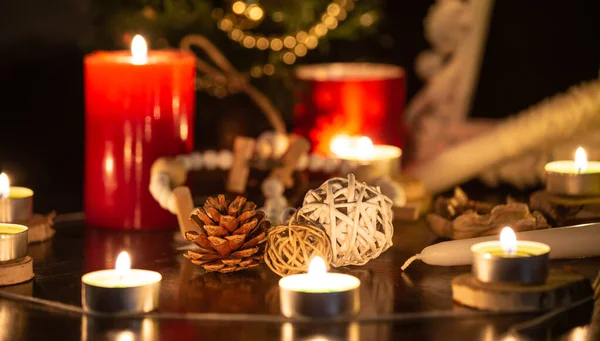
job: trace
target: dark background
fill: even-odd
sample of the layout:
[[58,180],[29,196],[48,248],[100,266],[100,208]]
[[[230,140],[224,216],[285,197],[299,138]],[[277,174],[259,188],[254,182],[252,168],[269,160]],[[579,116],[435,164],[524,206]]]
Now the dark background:
[[[22,0],[3,1],[0,8],[0,168],[10,173],[14,184],[28,186],[36,191],[36,211],[43,212],[53,209],[64,212],[81,210],[83,171],[83,119],[82,58],[88,51],[80,43],[95,30],[89,0]],[[496,0],[483,67],[472,114],[481,117],[502,117],[513,114],[542,99],[581,81],[597,78],[600,64],[600,6],[598,1],[536,0]],[[409,98],[422,86],[412,71],[415,55],[428,47],[423,35],[422,21],[432,1],[416,0],[408,1],[386,0],[382,11],[387,15],[379,24],[379,34],[359,41],[333,41],[329,53],[312,56],[308,61],[371,61],[393,63],[404,67],[409,71],[408,86]],[[223,130],[232,129],[251,135],[258,133],[267,123],[243,125],[262,117],[246,98],[235,96],[223,101],[199,93],[197,104],[197,149],[219,146]],[[394,43],[386,49],[380,42],[382,38]],[[213,129],[216,123],[221,129]]]

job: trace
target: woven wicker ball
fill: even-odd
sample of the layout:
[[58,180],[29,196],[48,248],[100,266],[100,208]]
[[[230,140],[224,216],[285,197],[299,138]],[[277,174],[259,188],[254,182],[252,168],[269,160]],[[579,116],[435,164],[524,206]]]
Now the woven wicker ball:
[[356,181],[353,174],[349,174],[347,178],[333,178],[325,182],[318,188],[307,193],[302,207],[299,211],[308,218],[322,225],[329,236],[333,253],[332,266],[337,267],[351,265],[362,265],[377,257],[392,245],[393,225],[392,201],[381,193],[379,189]]
[[297,220],[295,215],[287,225],[281,225],[271,228],[267,237],[267,245],[264,257],[265,262],[272,271],[282,277],[295,274],[307,272],[309,263],[312,258],[319,255],[328,264],[331,262],[332,256],[331,246],[327,235],[324,229],[312,224],[304,219]]

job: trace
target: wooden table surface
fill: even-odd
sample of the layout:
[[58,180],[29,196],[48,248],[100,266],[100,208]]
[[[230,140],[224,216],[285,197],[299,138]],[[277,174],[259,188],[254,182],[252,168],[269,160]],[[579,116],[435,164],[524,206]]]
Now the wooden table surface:
[[[394,246],[364,266],[343,268],[338,271],[358,276],[361,281],[361,311],[356,320],[331,323],[319,321],[288,322],[279,314],[278,277],[263,264],[257,268],[230,274],[204,273],[185,259],[177,248],[187,244],[174,238],[175,231],[151,232],[124,232],[96,229],[85,226],[80,217],[58,216],[57,235],[52,240],[39,244],[30,245],[29,254],[34,260],[35,279],[23,284],[0,288],[0,340],[180,340],[330,340],[518,340],[523,339],[600,340],[600,302],[590,302],[541,324],[534,325],[515,334],[509,332],[544,313],[500,314],[477,311],[452,303],[450,280],[455,276],[470,271],[470,266],[444,267],[431,266],[416,260],[404,273],[399,269],[405,260],[436,240],[422,220],[411,223],[395,222]],[[162,275],[159,313],[140,318],[104,318],[83,316],[79,313],[46,308],[40,305],[3,298],[2,293],[17,294],[80,306],[81,276],[85,273],[101,269],[113,268],[118,253],[124,250],[130,252],[133,267],[159,271]],[[552,261],[551,268],[575,270],[593,280],[600,269],[600,258],[592,259]],[[486,199],[486,195],[481,195],[476,199]]]

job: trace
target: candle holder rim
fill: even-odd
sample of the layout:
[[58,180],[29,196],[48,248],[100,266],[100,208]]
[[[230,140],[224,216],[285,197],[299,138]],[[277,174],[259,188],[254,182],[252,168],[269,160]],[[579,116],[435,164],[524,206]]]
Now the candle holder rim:
[[[563,172],[555,170],[549,168],[556,165],[564,163],[569,163],[575,166],[574,160],[555,160],[545,164],[544,167],[545,172],[562,176],[596,176],[600,174],[600,170],[588,173],[584,172],[579,173],[577,172]],[[594,165],[600,167],[600,161],[587,161],[587,166]]]
[[384,161],[401,158],[404,151],[399,147],[391,145],[376,144],[372,147],[376,148],[390,150],[390,151],[394,150],[396,152],[392,155],[393,154],[382,156],[378,156],[380,157],[375,156],[372,158],[368,159],[354,158],[346,156],[339,156],[334,153],[333,155],[341,161],[344,162],[355,163],[359,165],[367,165],[373,162],[380,161]]
[[122,287],[108,286],[98,285],[95,283],[91,283],[89,278],[95,275],[99,275],[103,273],[113,273],[116,269],[105,269],[103,270],[99,270],[86,273],[81,277],[81,282],[86,285],[97,288],[116,289],[121,289],[136,288],[156,284],[162,282],[162,275],[158,272],[150,270],[138,269],[130,269],[131,272],[143,272],[156,277],[150,281],[146,282],[135,285],[129,285]]
[[[16,200],[21,199],[27,199],[33,196],[35,192],[31,189],[27,187],[21,186],[12,186],[12,185],[8,188],[10,189],[8,198],[1,198],[4,199]],[[28,193],[23,196],[15,197],[11,197],[11,195],[15,189]]]
[[327,276],[342,277],[347,278],[354,281],[353,285],[346,288],[344,290],[326,291],[321,292],[317,291],[314,292],[310,291],[297,290],[290,288],[286,286],[286,282],[292,281],[295,278],[303,277],[309,275],[308,273],[304,273],[291,275],[283,277],[278,281],[279,288],[282,289],[295,292],[300,292],[310,294],[324,294],[341,293],[358,289],[361,284],[360,279],[354,276],[348,274],[336,273],[330,273],[326,273]]
[[20,224],[10,223],[0,223],[0,227],[5,226],[11,227],[22,228],[22,230],[18,232],[14,233],[4,233],[0,232],[0,239],[6,240],[7,239],[14,239],[21,238],[22,235],[28,232],[28,227],[24,225]]
[[[331,63],[320,63],[298,66],[294,71],[294,75],[297,79],[302,80],[327,81],[334,82],[357,81],[375,81],[395,79],[405,77],[406,73],[404,69],[400,66],[392,64],[364,62],[335,62]],[[340,68],[346,71],[353,68],[360,70],[365,67],[370,68],[379,68],[380,70],[387,71],[386,74],[371,74],[363,72],[354,73],[349,76],[335,76],[330,74],[331,68]],[[327,73],[325,77],[318,77],[319,70],[323,70]]]
[[[517,240],[517,247],[520,245],[518,244],[541,248],[543,251],[540,253],[531,256],[539,256],[547,254],[552,250],[549,245],[544,243],[533,241],[527,241]],[[476,243],[471,246],[471,252],[478,255],[483,255],[486,254],[479,249],[488,246],[501,246],[500,241],[486,241],[484,242]],[[506,257],[495,255],[490,255],[491,257],[502,258],[513,258],[511,257]]]
[[[83,58],[86,64],[104,63],[106,57],[112,56],[118,58],[112,62],[117,62],[117,64],[124,64],[140,66],[151,65],[157,65],[171,63],[174,61],[180,62],[192,59],[195,60],[195,57],[193,53],[173,48],[167,49],[148,49],[146,62],[141,64],[131,64],[131,58],[126,59],[122,57],[131,57],[131,50],[100,50],[89,53]],[[156,57],[167,56],[174,56],[168,60],[164,60],[164,58],[156,58]]]

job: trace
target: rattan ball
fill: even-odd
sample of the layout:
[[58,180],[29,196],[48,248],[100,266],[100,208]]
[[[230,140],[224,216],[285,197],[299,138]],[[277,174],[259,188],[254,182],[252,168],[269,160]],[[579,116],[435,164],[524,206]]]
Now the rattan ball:
[[265,262],[272,271],[282,277],[295,274],[307,272],[309,263],[312,258],[319,255],[329,265],[332,258],[332,251],[329,239],[323,228],[314,225],[304,219],[296,219],[295,215],[289,221],[287,225],[281,225],[271,228],[267,237],[267,245],[264,257]]
[[347,178],[333,178],[325,182],[318,188],[307,193],[304,199],[304,203],[299,212],[324,227],[329,237],[333,254],[331,266],[338,267],[350,265],[362,265],[377,257],[392,245],[393,229],[392,201],[382,193],[378,188],[356,181],[353,174],[349,174]]

